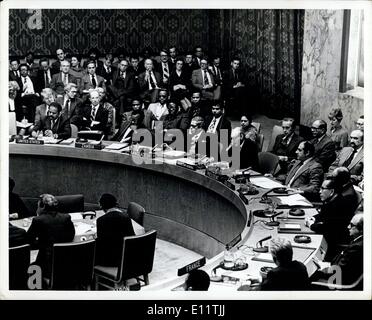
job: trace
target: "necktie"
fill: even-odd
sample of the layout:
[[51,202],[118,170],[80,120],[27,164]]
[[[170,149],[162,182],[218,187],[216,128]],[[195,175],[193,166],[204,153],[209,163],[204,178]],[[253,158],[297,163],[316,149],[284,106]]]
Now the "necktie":
[[17,78],[18,76],[18,75],[17,71],[14,71],[14,74]]
[[296,171],[294,171],[294,173],[288,184],[288,187],[292,187],[291,186],[293,182],[295,177],[296,177],[299,170],[302,166],[303,165],[303,161],[300,161],[298,164],[297,169],[296,167]]
[[125,72],[121,72],[121,78],[124,79],[125,79]]
[[216,122],[216,118],[213,118],[213,119],[208,128],[207,132],[212,133],[214,132],[214,130]]
[[107,73],[111,73],[111,68],[109,67],[108,66]]
[[204,71],[204,85],[209,85],[209,81],[207,75],[207,71],[204,70],[203,73]]
[[353,151],[348,159],[344,162],[342,166],[347,167],[349,166],[353,159],[357,151],[356,149],[353,149]]
[[236,70],[234,72],[234,77],[236,82],[238,82],[239,81],[238,76],[238,74]]
[[97,83],[95,79],[94,75],[90,76],[92,77],[91,81],[94,88],[98,87],[97,86]]
[[67,110],[68,115],[70,112],[70,99],[67,99],[65,105],[65,110]]
[[169,77],[169,73],[168,68],[166,64],[164,64],[163,67],[163,75],[165,79],[168,79]]
[[63,83],[66,85],[68,83],[67,74],[63,74]]
[[27,80],[25,76],[23,79],[24,81],[24,85],[28,84],[27,83]]
[[94,106],[92,106],[91,115],[91,121],[94,121],[95,119],[95,111],[96,107]]
[[46,88],[48,84],[49,84],[47,71],[44,71],[45,81],[45,86]]
[[150,89],[152,89],[156,88],[156,85],[153,80],[152,75],[152,71],[151,73],[150,71],[149,76]]

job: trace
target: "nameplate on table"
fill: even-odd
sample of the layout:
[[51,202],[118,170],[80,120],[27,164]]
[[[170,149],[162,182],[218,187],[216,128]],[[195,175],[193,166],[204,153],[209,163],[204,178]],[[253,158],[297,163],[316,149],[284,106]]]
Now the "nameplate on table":
[[236,187],[235,189],[235,185],[228,180],[224,180],[223,183],[229,188],[234,191],[235,191]]
[[178,160],[177,159],[176,165],[184,168],[189,169],[194,171],[197,170],[197,165],[190,163]]
[[226,245],[226,246],[228,249],[229,250],[235,246],[235,245],[241,241],[241,234],[240,234],[237,236],[231,241],[227,244]]
[[205,175],[208,177],[223,183],[225,181],[229,179],[230,178],[226,175],[223,175],[215,173],[209,170],[206,170]]
[[244,202],[247,206],[249,202],[246,196],[240,191],[239,192],[239,196],[243,202]]
[[104,147],[106,147],[101,144],[94,144],[87,142],[88,143],[76,142],[75,145],[76,149],[77,148],[89,149],[102,150]]
[[42,140],[26,139],[16,139],[15,142],[19,144],[30,144],[43,145],[44,143],[44,141]]
[[206,258],[204,257],[200,259],[183,267],[179,269],[178,270],[177,275],[180,276],[184,275],[184,274],[188,273],[193,270],[197,269],[205,265],[206,261]]

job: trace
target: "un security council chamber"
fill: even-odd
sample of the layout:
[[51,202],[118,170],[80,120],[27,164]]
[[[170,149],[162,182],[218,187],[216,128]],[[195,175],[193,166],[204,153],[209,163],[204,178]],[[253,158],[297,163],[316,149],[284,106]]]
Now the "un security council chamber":
[[37,291],[141,291],[145,292],[204,291],[226,295],[237,293],[244,298],[244,291],[328,291],[328,298],[340,291],[360,293],[368,287],[364,277],[366,258],[363,254],[364,214],[364,55],[365,9],[350,9],[14,9],[9,9],[9,45],[8,60],[9,178],[9,219],[3,218],[8,228],[8,290],[32,295]]

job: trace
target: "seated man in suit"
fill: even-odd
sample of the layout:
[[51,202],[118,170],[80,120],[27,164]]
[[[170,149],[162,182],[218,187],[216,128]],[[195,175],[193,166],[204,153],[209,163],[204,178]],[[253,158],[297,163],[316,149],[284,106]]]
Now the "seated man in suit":
[[136,98],[135,97],[132,101],[131,106],[132,106],[132,110],[129,111],[122,114],[121,117],[121,123],[132,120],[131,119],[132,113],[135,111],[142,110],[143,108],[142,101]]
[[165,117],[169,112],[167,107],[168,99],[168,91],[165,89],[160,89],[159,94],[159,101],[155,103],[151,103],[148,108],[145,114],[145,118],[144,122],[145,126],[149,129],[155,129],[156,122],[163,121]]
[[9,176],[9,219],[22,219],[28,217],[33,215],[31,214],[27,208],[22,200],[19,195],[13,192],[15,185],[15,181],[11,178]]
[[140,92],[140,98],[148,103],[154,103],[157,101],[161,82],[161,77],[158,72],[154,71],[153,62],[151,59],[146,59],[144,63],[145,71],[138,75],[138,79]]
[[128,119],[130,120],[123,121],[118,131],[115,135],[111,140],[113,141],[117,141],[131,145],[132,143],[132,138],[133,134],[136,130],[140,128],[144,128],[143,122],[144,118],[144,114],[142,110],[134,110],[131,115],[132,116]]
[[295,128],[296,126],[294,118],[284,118],[282,121],[283,134],[280,134],[276,137],[274,145],[270,152],[274,154],[278,155],[280,163],[280,173],[286,173],[288,168],[288,163],[293,160],[297,158],[296,153],[299,143],[304,140],[300,136],[295,133]]
[[106,87],[104,78],[96,74],[96,65],[94,61],[89,61],[87,64],[87,74],[82,77],[81,82],[80,89],[80,93],[82,96],[84,102],[88,99],[89,91],[91,89],[96,89],[97,87],[101,87],[105,89]]
[[191,77],[192,85],[193,87],[201,92],[202,96],[202,99],[207,100],[215,100],[215,94],[214,96],[215,86],[215,81],[213,75],[208,69],[208,63],[206,59],[202,58],[200,62],[202,64],[201,65],[200,69],[197,69],[192,72],[192,79]]
[[35,63],[34,59],[34,55],[33,52],[30,51],[26,53],[25,59],[25,63],[29,66],[30,70],[30,75],[35,78],[40,67],[38,63]]
[[353,184],[357,185],[363,179],[364,163],[364,131],[360,130],[353,130],[350,135],[350,146],[342,148],[335,161],[331,165],[329,169],[329,173],[331,173],[337,168],[341,166],[347,167],[350,172]]
[[201,153],[200,146],[199,148],[199,143],[204,143],[205,145],[205,132],[203,128],[204,126],[204,120],[201,116],[196,116],[191,119],[191,121],[190,126],[188,131],[187,132],[187,137],[185,140],[186,146],[185,150],[186,150],[188,154],[193,155],[200,153]]
[[310,201],[318,201],[320,188],[323,178],[324,173],[321,165],[314,156],[314,145],[307,141],[302,141],[299,145],[296,152],[297,156],[297,160],[293,161],[289,167],[289,171],[287,177],[286,175],[285,184],[290,188],[292,188],[301,193]]
[[27,244],[28,242],[26,230],[12,225],[13,224],[9,223],[9,248],[15,247]]
[[231,61],[231,67],[225,72],[224,77],[224,86],[223,90],[228,103],[227,108],[228,113],[253,114],[254,111],[252,107],[247,108],[247,97],[245,85],[246,81],[246,76],[244,71],[241,66],[241,61],[239,57],[234,57]]
[[114,267],[119,267],[123,244],[123,238],[127,236],[131,236],[135,234],[130,217],[118,207],[117,199],[111,194],[103,194],[98,202],[105,214],[97,219],[96,223],[97,227],[96,254],[96,264],[99,265]]
[[168,51],[166,49],[162,49],[160,52],[160,62],[158,65],[158,71],[161,77],[161,81],[160,86],[169,89],[169,78],[175,64],[170,63],[168,55]]
[[220,62],[221,64],[221,59],[219,55],[215,55],[212,60],[212,62],[208,69],[210,70],[214,78],[215,82],[215,97],[214,95],[215,100],[220,100],[221,98],[221,93],[222,89],[221,89],[223,81],[221,67]]
[[327,255],[326,253],[325,261],[331,261],[337,253],[338,246],[345,244],[349,241],[349,236],[347,231],[347,227],[351,218],[355,214],[351,207],[339,191],[340,190],[333,179],[327,179],[323,181],[320,191],[320,198],[323,203],[318,214],[312,217],[306,218],[306,225],[312,230],[319,234],[323,234],[328,244]]
[[49,59],[45,57],[44,57],[39,60],[40,65],[40,69],[37,72],[36,78],[37,90],[39,93],[45,88],[50,88],[51,83],[53,74],[54,74],[49,64]]
[[10,62],[9,79],[9,81],[19,81],[21,75],[20,74],[19,65],[20,67],[20,60],[15,58],[11,58],[9,62]]
[[185,291],[208,291],[208,289],[210,285],[210,278],[208,274],[204,271],[199,269],[197,269],[189,272],[188,277],[185,282]]
[[59,48],[59,49],[56,50],[57,59],[56,61],[52,63],[52,67],[51,67],[54,74],[59,73],[61,70],[61,62],[65,60],[66,56],[64,52],[64,50]]
[[[349,234],[352,240],[349,245],[332,260],[331,263],[317,261],[318,267],[320,270],[314,273],[311,277],[311,281],[327,281],[331,276],[335,274],[331,267],[339,267],[341,272],[342,285],[349,285],[355,282],[363,273],[363,223],[364,219],[362,213],[357,213],[352,218],[348,226]],[[362,287],[356,289],[362,290]]]
[[107,129],[108,115],[108,111],[106,110],[101,102],[101,97],[98,91],[93,89],[89,93],[89,97],[90,103],[86,105],[82,108],[82,113],[79,118],[82,120],[81,125],[82,128],[86,128],[89,130],[97,130],[101,131],[106,135],[108,134]]
[[[226,147],[229,145],[231,137],[231,122],[227,119],[225,115],[222,106],[217,103],[212,106],[211,110],[212,112],[212,116],[207,116],[205,119],[205,124],[206,132],[209,133],[213,133],[218,135],[218,140],[220,143],[223,142],[227,143]],[[224,140],[226,141],[222,141],[221,136],[221,130],[225,130],[227,134],[227,135]]]
[[116,69],[112,64],[113,57],[111,53],[109,53],[105,55],[105,59],[103,64],[98,66],[96,71],[98,75],[102,76],[105,80],[106,87],[113,84],[113,75],[115,74],[116,70]]
[[121,114],[127,110],[130,106],[130,102],[133,96],[135,88],[135,83],[134,74],[128,70],[129,64],[127,60],[123,60],[118,64],[118,68],[113,75],[113,85],[108,87],[108,93],[111,98],[113,104],[117,110],[117,114]]
[[85,68],[83,69],[87,69],[89,62],[93,61],[94,62],[96,67],[99,68],[101,68],[103,64],[103,62],[99,60],[100,52],[95,48],[91,48],[88,53],[88,58],[84,63],[83,67]]
[[311,129],[314,139],[311,140],[315,148],[315,152],[314,157],[318,162],[322,164],[324,172],[327,172],[330,165],[335,161],[336,157],[336,147],[335,143],[327,134],[327,123],[322,120],[317,120],[313,122]]
[[58,212],[58,201],[52,194],[44,194],[39,197],[37,212],[37,217],[33,218],[31,225],[27,232],[27,236],[31,244],[36,246],[39,250],[36,260],[34,264],[40,266],[42,270],[42,277],[50,278],[52,263],[52,249],[54,243],[61,243],[73,241],[75,234],[75,229],[69,214],[63,214]]
[[70,122],[66,115],[62,113],[62,106],[56,102],[52,102],[49,106],[48,116],[44,120],[40,120],[39,124],[34,126],[33,130],[31,134],[34,137],[38,137],[40,134],[46,137],[49,137],[57,139],[67,139],[71,137],[71,129]]
[[284,290],[307,290],[309,287],[309,280],[307,270],[304,264],[296,260],[292,260],[293,256],[293,251],[291,243],[289,240],[282,238],[278,238],[270,240],[270,252],[277,267],[268,272],[266,278],[264,278],[259,288],[261,290],[267,291]]
[[65,91],[64,90],[65,85],[69,83],[73,83],[77,84],[77,80],[74,76],[70,74],[69,69],[70,71],[70,62],[66,60],[62,60],[64,61],[61,61],[61,71],[53,75],[51,80],[50,87],[52,89],[57,93],[57,97],[63,97]]
[[62,112],[69,120],[71,124],[78,126],[81,121],[80,116],[83,105],[83,101],[77,97],[78,91],[78,86],[74,83],[69,83],[64,87],[65,95],[56,99],[56,103],[57,101],[62,107],[63,105]]
[[[35,116],[34,126],[38,127],[42,127],[41,122],[45,123],[45,121],[49,114],[49,108],[51,104],[52,103],[56,101],[56,95],[54,91],[50,88],[46,88],[42,90],[41,95],[43,97],[43,101],[44,103],[36,107]],[[31,132],[33,129],[33,127],[31,127]]]

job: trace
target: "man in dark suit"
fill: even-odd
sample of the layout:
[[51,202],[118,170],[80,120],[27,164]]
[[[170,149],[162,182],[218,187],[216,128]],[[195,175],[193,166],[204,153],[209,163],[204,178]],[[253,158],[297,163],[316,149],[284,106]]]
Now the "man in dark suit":
[[309,287],[309,280],[307,270],[304,264],[298,261],[292,260],[293,256],[293,251],[291,243],[288,239],[278,238],[276,239],[272,239],[270,243],[270,250],[273,260],[277,266],[277,267],[268,272],[266,278],[264,278],[260,286],[260,290],[266,291],[293,290],[307,290]]
[[55,100],[62,106],[62,113],[69,119],[70,123],[76,125],[80,130],[79,126],[81,122],[80,116],[82,112],[83,105],[83,101],[77,97],[78,91],[78,86],[73,83],[69,83],[64,87],[65,93],[64,97],[59,97]]
[[15,247],[27,244],[27,235],[26,230],[23,229],[12,225],[13,224],[9,223],[9,248]]
[[336,147],[335,143],[327,134],[327,123],[322,120],[317,120],[313,122],[311,129],[314,138],[311,141],[315,147],[315,152],[314,157],[318,162],[322,164],[324,172],[327,172],[330,165],[335,161],[336,157]]
[[52,63],[52,69],[54,74],[58,73],[60,72],[61,62],[65,60],[66,56],[64,52],[64,50],[59,48],[59,49],[56,50],[57,59],[56,61]]
[[96,253],[96,264],[105,266],[118,267],[120,263],[124,237],[134,235],[134,232],[130,217],[120,209],[118,207],[117,199],[111,194],[103,194],[99,201],[101,207],[105,213],[104,215],[98,218],[96,222],[97,228]]
[[201,68],[193,71],[191,80],[192,82],[192,86],[196,89],[200,91],[204,100],[215,100],[215,88],[216,90],[215,81],[213,75],[207,68],[208,64],[207,60],[203,58],[200,60]]
[[13,179],[9,177],[9,219],[22,219],[33,215],[33,214],[29,212],[29,211],[22,200],[19,195],[13,192],[15,186],[15,182]]
[[304,195],[308,200],[313,201],[318,201],[320,188],[323,178],[324,173],[321,164],[317,162],[314,156],[314,147],[309,141],[304,141],[300,143],[296,152],[297,154],[297,160],[292,163],[289,168],[289,172],[285,180],[285,185],[296,190]]
[[343,196],[338,192],[339,190],[334,180],[328,179],[323,181],[320,191],[320,198],[323,203],[317,215],[306,219],[306,225],[310,227],[314,231],[319,234],[323,234],[328,244],[327,255],[326,253],[325,261],[331,261],[337,253],[338,246],[349,242],[349,237],[347,227],[354,213],[354,212]]
[[12,58],[14,59],[10,59],[10,65],[11,69],[9,72],[9,81],[15,81],[19,82],[20,76],[20,71],[19,69],[20,63],[19,59],[18,59]]
[[132,72],[134,76],[134,80],[135,84],[134,94],[137,95],[139,94],[139,82],[138,78],[140,73],[142,73],[139,67],[139,58],[137,55],[133,55],[130,59],[130,66],[128,67],[128,71]]
[[73,83],[77,84],[77,78],[70,74],[69,69],[70,71],[70,62],[66,60],[62,60],[60,64],[61,71],[60,72],[53,75],[51,80],[50,87],[51,88],[57,93],[57,98],[58,96],[62,97],[64,94],[64,87],[69,83]]
[[109,96],[112,97],[112,102],[116,109],[118,116],[124,112],[129,109],[130,103],[134,93],[135,87],[135,83],[134,74],[128,70],[129,64],[127,60],[122,60],[118,65],[118,69],[113,75],[113,85],[108,87]]
[[30,74],[32,77],[36,77],[38,71],[40,67],[39,64],[34,62],[34,56],[33,52],[29,51],[26,55],[25,58],[25,63],[29,66]]
[[342,166],[347,167],[350,172],[353,183],[357,185],[363,178],[364,160],[364,131],[360,130],[353,130],[350,135],[350,146],[342,148],[336,159],[332,164],[329,169],[329,173],[331,173],[338,167]]
[[103,64],[98,66],[96,72],[99,75],[105,79],[105,82],[106,86],[112,85],[113,83],[113,76],[117,70],[116,67],[112,66],[112,59],[113,61],[112,55],[113,54],[109,53],[105,55],[105,60]]
[[[54,102],[56,98],[55,92],[50,88],[46,88],[41,91],[41,95],[43,98],[43,103],[40,105],[36,107],[35,116],[34,126],[38,127],[42,127],[41,122],[45,123],[46,118],[49,116],[49,108],[52,102]],[[32,127],[31,130],[33,129]]]
[[151,103],[155,103],[158,99],[159,90],[161,86],[161,77],[159,73],[154,70],[153,65],[153,61],[150,59],[146,59],[144,64],[145,68],[145,71],[141,73],[138,77],[140,92],[140,98],[148,104]]
[[193,59],[193,55],[191,52],[187,52],[185,55],[185,62],[183,68],[183,72],[185,72],[185,78],[190,81],[191,81],[192,72],[195,70],[200,68],[200,66],[199,65],[195,65]]
[[122,122],[122,123],[118,131],[115,135],[111,140],[113,141],[117,141],[131,145],[132,143],[132,136],[135,131],[139,128],[143,128],[144,127],[143,123],[144,117],[143,111],[141,110],[134,110],[131,114],[130,118],[127,120]]
[[224,75],[223,90],[226,100],[227,98],[228,104],[226,108],[228,113],[232,113],[245,114],[247,113],[252,115],[254,111],[252,107],[247,108],[247,104],[246,83],[246,76],[244,70],[241,66],[240,58],[234,57],[231,61],[231,67],[226,71]]
[[94,61],[89,61],[87,64],[87,74],[84,75],[81,80],[80,87],[80,93],[84,102],[88,99],[89,90],[91,89],[95,89],[98,87],[102,87],[100,88],[106,89],[105,79],[97,74],[96,73],[96,65]]
[[52,194],[42,194],[38,202],[37,214],[38,216],[33,218],[31,225],[27,232],[27,236],[32,245],[36,245],[39,250],[35,264],[41,266],[43,277],[49,278],[51,273],[53,244],[73,241],[75,234],[75,229],[69,214],[63,214],[58,212],[58,201]]
[[37,137],[41,132],[44,136],[58,139],[67,139],[71,137],[71,129],[70,122],[66,115],[61,113],[62,107],[58,102],[52,102],[49,107],[48,115],[45,119],[40,121],[37,125],[35,125],[31,134],[33,137]]
[[157,70],[159,73],[161,77],[161,81],[160,86],[169,89],[169,77],[174,66],[169,60],[168,53],[166,49],[162,49],[160,52],[160,62],[158,65]]
[[221,59],[220,56],[216,55],[213,58],[211,65],[208,68],[213,75],[215,82],[215,100],[220,100],[222,93],[222,83],[223,83],[221,66],[220,63],[221,63]]
[[[349,285],[355,282],[363,273],[363,222],[364,220],[362,212],[353,216],[348,227],[349,233],[352,240],[348,246],[334,258],[330,264],[317,261],[318,267],[320,270],[314,273],[311,278],[311,281],[327,281],[330,276],[334,275],[334,270],[328,268],[337,266],[341,269],[342,285]],[[363,290],[360,284],[360,287],[355,289]]]
[[102,131],[106,136],[107,132],[108,112],[104,107],[100,100],[101,100],[100,93],[96,90],[92,90],[89,94],[90,104],[85,105],[82,109],[81,119],[82,119],[81,127],[89,128],[91,130],[97,130]]
[[91,48],[88,53],[88,59],[85,61],[83,66],[85,70],[88,66],[88,64],[90,61],[94,61],[95,63],[96,68],[98,69],[102,68],[103,64],[103,62],[98,59],[100,55],[100,52],[95,48]]
[[36,78],[37,90],[39,93],[45,88],[50,88],[51,83],[53,74],[53,69],[51,69],[49,63],[49,59],[45,57],[44,57],[39,60],[40,68],[37,72]]
[[282,121],[283,134],[280,134],[276,137],[274,145],[270,152],[277,155],[279,157],[280,169],[280,173],[286,173],[288,168],[288,163],[297,157],[296,153],[299,143],[304,140],[300,136],[295,133],[295,120],[292,118],[284,118]]

